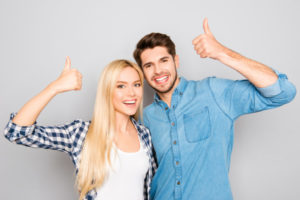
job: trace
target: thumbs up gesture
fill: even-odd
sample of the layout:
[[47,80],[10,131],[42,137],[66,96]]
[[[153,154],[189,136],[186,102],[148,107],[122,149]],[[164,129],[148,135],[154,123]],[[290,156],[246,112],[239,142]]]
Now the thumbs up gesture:
[[196,37],[192,42],[194,46],[194,48],[198,55],[200,55],[201,58],[207,58],[218,59],[218,57],[222,55],[226,48],[217,41],[214,36],[210,30],[209,26],[208,25],[208,21],[206,17],[203,22],[203,24],[204,34],[202,34]]
[[80,90],[82,86],[82,76],[80,72],[78,70],[74,69],[71,68],[71,62],[69,57],[67,56],[65,63],[65,66],[59,77],[54,81],[52,85],[57,93],[65,92],[73,90]]

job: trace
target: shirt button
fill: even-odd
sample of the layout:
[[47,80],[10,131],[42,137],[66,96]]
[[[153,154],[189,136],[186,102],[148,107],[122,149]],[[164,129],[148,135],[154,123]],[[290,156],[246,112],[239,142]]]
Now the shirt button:
[[176,161],[176,165],[179,165],[179,161]]
[[180,94],[181,97],[183,93],[182,92],[178,93]]
[[168,110],[168,107],[165,107],[165,110]]
[[176,124],[173,122],[170,124],[173,126]]
[[176,140],[174,140],[173,143],[175,146],[177,144]]
[[177,185],[180,185],[180,181],[177,181]]

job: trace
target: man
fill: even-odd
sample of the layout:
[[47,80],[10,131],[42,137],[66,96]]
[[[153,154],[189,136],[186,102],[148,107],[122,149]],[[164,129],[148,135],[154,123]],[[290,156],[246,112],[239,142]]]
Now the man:
[[232,195],[229,182],[228,173],[233,141],[233,133],[234,121],[241,115],[260,111],[277,107],[289,102],[293,99],[296,93],[295,87],[288,81],[286,76],[275,72],[270,68],[262,64],[244,57],[220,44],[214,37],[209,28],[207,18],[203,23],[204,33],[193,40],[193,44],[196,51],[202,58],[211,58],[217,60],[242,74],[247,80],[236,81],[214,78],[213,77],[198,81],[190,81],[178,76],[176,70],[179,65],[179,59],[175,51],[175,46],[168,36],[160,33],[152,33],[147,35],[138,42],[134,55],[137,62],[143,70],[146,79],[149,84],[156,92],[154,102],[144,110],[144,123],[151,130],[153,144],[157,155],[158,169],[152,181],[151,198],[158,200],[180,199],[189,200],[232,200]]

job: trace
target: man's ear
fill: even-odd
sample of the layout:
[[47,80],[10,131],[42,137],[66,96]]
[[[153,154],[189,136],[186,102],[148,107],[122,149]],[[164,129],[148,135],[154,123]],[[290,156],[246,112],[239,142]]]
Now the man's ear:
[[179,56],[176,54],[174,57],[174,61],[177,69],[179,68]]

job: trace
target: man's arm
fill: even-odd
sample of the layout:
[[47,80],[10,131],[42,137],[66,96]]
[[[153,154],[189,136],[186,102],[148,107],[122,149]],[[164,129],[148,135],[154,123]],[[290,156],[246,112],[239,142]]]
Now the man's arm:
[[253,60],[247,58],[233,51],[219,43],[215,38],[209,28],[207,18],[205,18],[203,24],[204,34],[200,35],[193,40],[194,50],[199,54],[201,58],[210,58],[215,59],[230,67],[240,73],[250,81],[255,87],[262,88],[269,86],[273,84],[277,81],[278,77],[274,71],[270,68],[260,63]]

